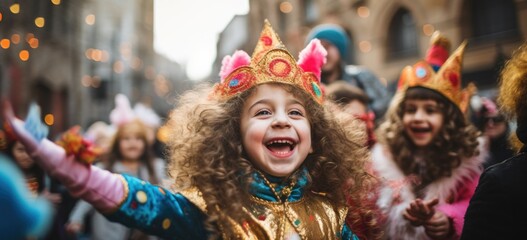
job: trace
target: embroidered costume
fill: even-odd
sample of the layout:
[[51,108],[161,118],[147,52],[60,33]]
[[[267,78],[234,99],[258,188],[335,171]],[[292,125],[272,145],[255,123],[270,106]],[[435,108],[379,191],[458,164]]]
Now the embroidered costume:
[[[249,203],[243,208],[247,215],[247,221],[241,224],[233,223],[238,236],[222,236],[226,239],[357,239],[344,222],[348,208],[344,206],[336,209],[320,194],[305,191],[308,173],[306,169],[301,169],[293,177],[295,183],[285,182],[278,178],[264,175],[255,171],[253,175],[254,180],[251,184],[251,198]],[[160,187],[152,185],[144,181],[124,175],[128,188],[127,197],[118,211],[108,216],[110,219],[121,222],[127,225],[139,228],[159,236],[170,239],[206,239],[206,232],[203,225],[206,204],[197,188],[191,188],[180,193],[175,193]],[[295,235],[299,238],[291,238]]]

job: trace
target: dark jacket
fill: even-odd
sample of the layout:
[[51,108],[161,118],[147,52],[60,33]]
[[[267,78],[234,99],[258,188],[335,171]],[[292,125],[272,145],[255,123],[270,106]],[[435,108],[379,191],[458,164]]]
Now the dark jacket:
[[479,184],[471,200],[465,216],[465,221],[461,239],[465,240],[472,239],[518,239],[525,235],[525,228],[527,228],[527,158],[526,147],[519,154],[500,163],[490,167],[482,174]]

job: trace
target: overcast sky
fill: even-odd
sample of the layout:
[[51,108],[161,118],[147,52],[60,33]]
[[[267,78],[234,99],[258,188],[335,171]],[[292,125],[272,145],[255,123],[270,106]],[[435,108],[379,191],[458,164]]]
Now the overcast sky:
[[200,79],[209,75],[211,70],[212,64],[216,55],[216,44],[218,35],[226,26],[235,14],[246,14],[248,11],[248,0],[154,0],[154,47],[158,53],[162,54],[186,67],[187,74],[192,79]]

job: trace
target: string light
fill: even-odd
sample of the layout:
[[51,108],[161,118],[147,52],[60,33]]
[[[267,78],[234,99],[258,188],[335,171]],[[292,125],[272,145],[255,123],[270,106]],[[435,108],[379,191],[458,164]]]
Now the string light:
[[37,38],[33,38],[29,40],[28,43],[31,48],[38,48],[39,44],[39,40]]
[[13,4],[10,7],[10,11],[14,14],[18,14],[20,11],[20,5],[17,3]]
[[372,47],[371,43],[368,41],[361,41],[359,44],[359,48],[362,52],[366,53],[370,51],[371,51]]
[[10,40],[8,39],[3,39],[1,40],[0,41],[0,47],[3,47],[1,48],[6,49],[10,47]]
[[364,6],[360,6],[357,10],[358,15],[363,18],[367,18],[370,14],[370,11],[368,7]]
[[23,61],[27,61],[28,60],[30,55],[29,52],[30,51],[25,50],[21,50],[19,54],[19,58]]
[[90,25],[94,25],[96,19],[95,16],[96,15],[90,14],[86,16],[85,20],[86,24]]
[[35,25],[40,28],[44,27],[45,23],[45,19],[42,17],[39,17],[35,18]]
[[424,24],[422,28],[422,30],[425,36],[431,36],[435,30],[434,26],[430,24]]
[[292,4],[288,2],[282,2],[279,7],[281,12],[285,13],[289,13],[292,12],[293,8]]
[[44,118],[44,122],[49,126],[52,126],[54,123],[54,115],[52,114],[46,114]]
[[20,35],[18,34],[13,34],[11,37],[11,42],[14,44],[18,44],[20,41]]

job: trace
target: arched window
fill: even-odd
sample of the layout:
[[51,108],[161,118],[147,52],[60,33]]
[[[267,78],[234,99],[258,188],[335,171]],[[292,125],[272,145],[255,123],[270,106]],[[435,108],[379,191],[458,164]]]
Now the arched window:
[[416,30],[416,25],[411,14],[407,9],[401,8],[395,14],[390,24],[389,29],[389,34],[387,39],[388,55],[388,59],[394,59],[404,57],[409,57],[418,55],[418,38]]
[[510,0],[469,0],[469,7],[471,16],[469,20],[472,34],[471,38],[481,41],[490,41],[516,37],[519,35],[515,5],[514,1]]

